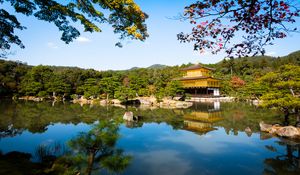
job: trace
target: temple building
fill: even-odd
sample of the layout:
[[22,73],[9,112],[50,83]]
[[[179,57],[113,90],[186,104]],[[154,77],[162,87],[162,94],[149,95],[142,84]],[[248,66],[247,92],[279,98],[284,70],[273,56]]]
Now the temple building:
[[181,70],[183,73],[183,77],[176,79],[181,82],[185,90],[185,92],[193,96],[219,96],[220,94],[219,90],[220,86],[220,79],[214,78],[210,75],[212,71],[216,69],[206,67],[199,64],[196,64]]

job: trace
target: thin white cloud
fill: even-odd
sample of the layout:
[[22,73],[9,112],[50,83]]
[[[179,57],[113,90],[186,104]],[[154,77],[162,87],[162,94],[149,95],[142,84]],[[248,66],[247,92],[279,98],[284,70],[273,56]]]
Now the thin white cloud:
[[267,52],[266,55],[271,56],[273,56],[277,54],[276,52],[272,51],[271,52]]
[[76,41],[80,43],[87,43],[92,41],[88,38],[81,36],[77,38]]
[[49,48],[54,49],[58,49],[59,48],[56,44],[52,42],[48,42],[47,45]]

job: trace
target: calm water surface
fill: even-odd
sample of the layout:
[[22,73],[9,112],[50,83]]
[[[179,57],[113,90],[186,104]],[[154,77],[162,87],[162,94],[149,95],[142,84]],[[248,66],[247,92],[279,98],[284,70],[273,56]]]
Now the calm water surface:
[[[146,109],[130,107],[126,109],[117,107],[85,106],[74,104],[20,102],[2,101],[0,103],[0,174],[79,174],[95,174],[158,175],[235,174],[300,174],[300,142],[296,140],[289,140],[273,137],[267,134],[259,132],[259,122],[263,120],[267,123],[280,123],[282,119],[281,114],[275,111],[259,109],[244,103],[195,103],[193,107],[184,110],[174,109]],[[122,121],[122,116],[126,110],[132,111],[136,116],[140,116],[140,121],[131,123]],[[244,132],[248,126],[252,132]]]

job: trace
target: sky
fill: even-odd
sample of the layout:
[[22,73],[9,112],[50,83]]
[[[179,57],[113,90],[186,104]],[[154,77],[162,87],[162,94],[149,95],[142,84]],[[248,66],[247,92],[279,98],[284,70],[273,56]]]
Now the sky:
[[[60,40],[61,34],[53,24],[38,20],[32,17],[17,16],[22,25],[26,26],[27,30],[17,31],[26,48],[22,49],[14,47],[10,50],[14,53],[8,56],[7,60],[16,60],[24,62],[30,65],[40,65],[73,66],[84,68],[92,68],[98,70],[122,70],[129,69],[133,67],[147,67],[154,64],[175,65],[179,65],[189,63],[215,63],[224,59],[225,55],[224,53],[213,55],[209,53],[200,53],[193,50],[193,45],[180,43],[177,39],[177,34],[181,32],[189,32],[192,28],[188,21],[183,21],[171,19],[183,12],[185,6],[196,1],[190,0],[136,0],[135,2],[140,5],[141,9],[149,15],[149,17],[146,22],[150,36],[145,42],[126,40],[121,48],[114,46],[119,41],[118,36],[112,32],[112,28],[107,25],[103,25],[101,33],[89,33],[81,32],[81,36],[74,42],[67,44]],[[275,56],[283,56],[300,49],[299,45],[300,33],[294,33],[284,39],[276,40],[274,45],[266,48],[267,50],[266,55]],[[9,6],[5,6],[5,8],[12,11]]]

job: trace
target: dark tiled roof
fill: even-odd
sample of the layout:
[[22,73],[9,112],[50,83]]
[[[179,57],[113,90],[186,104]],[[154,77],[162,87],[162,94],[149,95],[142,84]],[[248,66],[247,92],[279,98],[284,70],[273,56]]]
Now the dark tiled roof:
[[186,68],[181,69],[182,71],[191,70],[202,68],[210,70],[216,70],[213,68],[211,68],[203,66],[199,64],[195,64],[195,65],[190,66]]
[[208,76],[196,76],[194,77],[185,77],[175,79],[177,80],[190,80],[205,79],[210,78],[218,80],[221,80],[219,79]]

